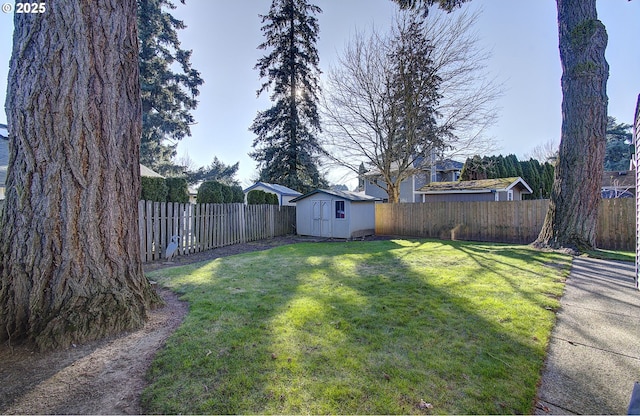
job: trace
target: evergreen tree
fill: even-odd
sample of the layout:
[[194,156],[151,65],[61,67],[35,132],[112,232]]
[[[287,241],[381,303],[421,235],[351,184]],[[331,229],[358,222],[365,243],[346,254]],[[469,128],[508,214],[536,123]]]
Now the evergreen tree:
[[237,185],[238,181],[235,177],[239,168],[239,161],[232,165],[226,165],[215,156],[214,159],[210,165],[205,167],[201,167],[195,170],[186,171],[186,176],[187,182],[191,185],[195,185],[204,181],[214,181],[229,185]]
[[634,152],[634,148],[632,144],[632,140],[631,125],[620,123],[619,125],[614,117],[609,116],[608,119],[606,134],[606,150],[604,162],[604,171],[625,171],[629,169],[631,159]]
[[512,154],[510,154],[504,159],[509,161],[508,162],[509,166],[508,173],[509,177],[522,177],[523,175],[522,169],[520,165],[516,155]]
[[303,0],[273,0],[269,13],[261,17],[265,41],[258,48],[271,51],[259,60],[255,67],[265,81],[257,92],[258,96],[267,90],[271,91],[272,108],[258,113],[250,129],[257,136],[253,143],[254,151],[250,154],[258,163],[260,170],[260,180],[283,185],[304,193],[318,187],[323,187],[327,185],[318,170],[316,156],[320,152],[316,136],[321,131],[317,107],[319,87],[319,58],[315,44],[318,38],[319,28],[315,14],[323,12],[320,8]]
[[361,162],[361,163],[358,170],[358,187],[357,191],[364,191],[365,187],[365,176],[367,172],[363,162]]
[[555,175],[555,165],[548,162],[544,163],[543,187],[544,191],[543,198],[551,198],[551,190],[553,186]]
[[485,156],[481,158],[477,155],[466,160],[461,172],[460,180],[471,180],[515,177],[520,176],[531,187],[533,194],[525,197],[529,199],[549,198],[554,180],[554,169],[551,163],[545,162],[542,166],[535,158],[528,161],[518,161],[517,156],[512,154],[505,157],[501,155],[495,156]]
[[494,176],[498,178],[508,177],[509,175],[505,158],[501,155],[499,155],[496,159],[496,166],[494,170],[497,176]]
[[190,61],[192,51],[181,49],[176,31],[186,27],[183,22],[174,18],[166,9],[176,9],[172,0],[137,0],[138,20],[140,82],[143,114],[142,121],[142,134],[140,150],[140,162],[163,175],[181,173],[182,168],[173,164],[172,160],[176,153],[177,141],[191,134],[189,126],[195,122],[191,112],[197,107],[198,87],[203,84],[199,71],[192,69]]
[[465,163],[461,172],[460,181],[474,180],[478,180],[487,179],[487,165],[488,161],[486,157],[482,158],[478,155],[476,155],[472,158],[468,158]]

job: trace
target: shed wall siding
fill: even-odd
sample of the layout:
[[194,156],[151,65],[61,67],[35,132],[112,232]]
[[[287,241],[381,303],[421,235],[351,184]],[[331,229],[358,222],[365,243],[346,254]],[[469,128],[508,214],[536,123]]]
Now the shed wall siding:
[[[373,234],[375,229],[375,205],[373,201],[367,202],[356,202],[344,199],[331,195],[319,193],[298,201],[296,211],[297,234],[321,237],[320,232],[313,227],[313,206],[314,202],[327,201],[329,204],[330,237],[348,239],[354,237]],[[345,218],[336,218],[336,201],[343,201],[345,209]]]
[[369,202],[352,202],[350,205],[351,209],[350,224],[349,238],[360,237],[367,235],[373,235],[375,232],[375,203]]
[[[491,192],[485,193],[470,193],[448,194],[425,194],[425,202],[458,202],[481,201],[495,201],[495,193]],[[506,201],[506,195],[505,198]]]
[[296,204],[294,203],[289,202],[297,196],[283,196],[282,199],[282,205],[285,206],[296,206]]

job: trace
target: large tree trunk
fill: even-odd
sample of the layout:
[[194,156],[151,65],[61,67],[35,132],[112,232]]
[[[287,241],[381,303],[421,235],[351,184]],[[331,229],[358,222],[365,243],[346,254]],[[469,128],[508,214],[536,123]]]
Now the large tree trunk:
[[10,155],[4,211],[0,223],[0,339],[32,341],[42,349],[60,347],[140,327],[146,318],[146,310],[159,299],[142,273],[137,222],[137,202],[139,195],[139,153],[141,118],[135,0],[66,0],[46,3],[46,12],[41,14],[16,14],[13,50],[10,65],[7,108],[10,137]]
[[576,251],[581,251],[594,248],[598,209],[601,197],[600,189],[605,149],[605,134],[607,122],[607,107],[606,84],[608,77],[608,65],[605,59],[607,36],[604,25],[597,19],[596,0],[557,0],[560,54],[563,71],[562,80],[563,93],[561,142],[550,204],[543,227],[534,245],[541,247],[566,248]]

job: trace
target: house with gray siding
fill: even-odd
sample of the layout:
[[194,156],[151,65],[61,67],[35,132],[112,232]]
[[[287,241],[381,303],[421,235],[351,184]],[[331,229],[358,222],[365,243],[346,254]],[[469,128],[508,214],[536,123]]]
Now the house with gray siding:
[[[450,159],[446,159],[435,164],[432,170],[432,164],[424,158],[418,158],[414,163],[414,174],[400,183],[400,202],[422,202],[422,195],[418,190],[424,186],[432,182],[453,182],[459,179],[462,168],[464,164]],[[388,199],[388,195],[386,191],[386,183],[379,173],[371,172],[365,176],[363,190],[365,194],[382,200],[386,202]]]

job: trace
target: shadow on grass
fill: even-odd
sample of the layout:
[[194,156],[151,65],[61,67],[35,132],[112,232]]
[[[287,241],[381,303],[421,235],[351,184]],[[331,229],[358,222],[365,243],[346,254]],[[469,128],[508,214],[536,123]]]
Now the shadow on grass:
[[[155,413],[363,413],[530,413],[553,317],[541,301],[501,269],[513,267],[521,274],[545,280],[517,262],[533,259],[545,263],[545,254],[528,253],[514,254],[506,248],[490,253],[472,244],[407,240],[390,241],[301,244],[155,273],[154,278],[177,291],[191,304],[191,311],[183,324],[156,359],[149,374],[151,385],[142,397],[145,411]],[[498,285],[497,279],[507,281],[509,290],[500,284],[502,299],[492,299],[492,285]]]

